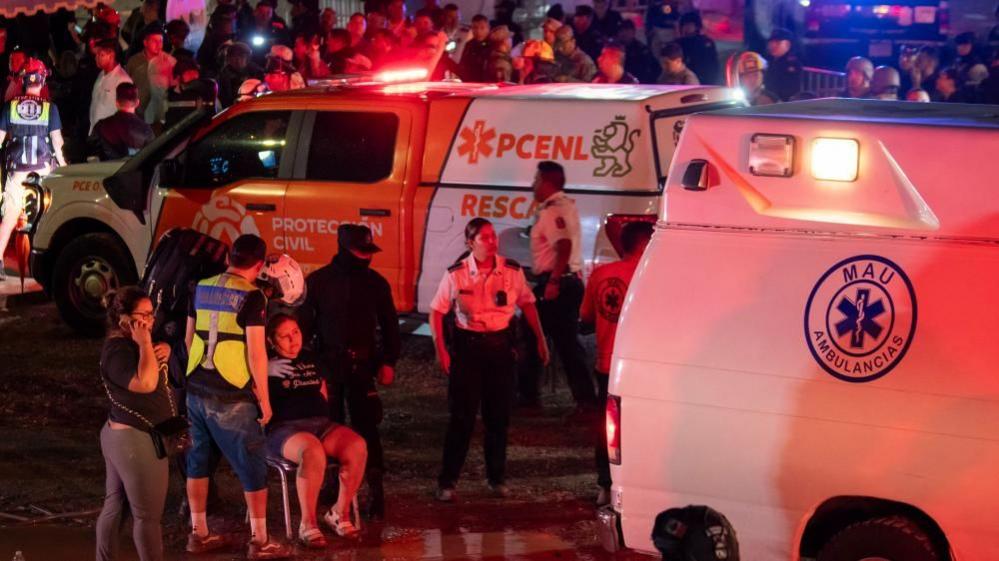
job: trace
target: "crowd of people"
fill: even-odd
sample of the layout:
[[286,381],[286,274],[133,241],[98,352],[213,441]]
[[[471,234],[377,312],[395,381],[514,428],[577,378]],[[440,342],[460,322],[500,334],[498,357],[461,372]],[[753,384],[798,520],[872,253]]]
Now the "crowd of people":
[[[97,560],[115,560],[125,503],[135,519],[133,538],[142,561],[163,559],[161,519],[168,486],[169,457],[179,458],[177,468],[185,479],[191,527],[186,548],[189,553],[205,553],[226,546],[226,539],[210,530],[207,517],[211,479],[222,457],[230,464],[244,491],[250,528],[248,559],[271,559],[289,556],[291,548],[268,537],[267,516],[267,459],[282,458],[297,466],[296,485],[301,514],[297,537],[303,547],[324,548],[329,544],[318,522],[328,457],[338,462],[338,486],[321,518],[338,537],[356,537],[356,494],[367,483],[366,515],[374,520],[385,517],[384,460],[379,427],[383,413],[378,387],[392,385],[401,348],[399,326],[389,283],[369,265],[379,250],[368,226],[345,224],[337,229],[339,249],[329,264],[304,277],[290,256],[268,256],[266,241],[248,233],[234,240],[224,273],[191,282],[197,284],[186,307],[186,337],[173,343],[153,337],[162,319],[148,294],[138,287],[124,287],[108,296],[108,332],[101,355],[100,376],[109,400],[109,414],[100,436],[106,467],[106,496],[97,527]],[[493,497],[510,497],[506,467],[508,429],[518,391],[523,405],[537,406],[540,375],[521,369],[523,341],[528,341],[537,367],[549,364],[549,339],[564,366],[577,408],[569,423],[594,439],[599,504],[608,504],[611,481],[606,438],[599,419],[606,402],[610,363],[621,302],[605,297],[608,288],[624,292],[653,233],[651,221],[625,224],[621,234],[622,260],[597,268],[585,288],[581,274],[581,228],[574,200],[565,194],[565,171],[557,162],[540,162],[532,188],[540,209],[531,237],[533,287],[520,264],[501,255],[497,233],[490,221],[476,217],[465,226],[466,250],[446,272],[431,303],[430,323],[440,368],[448,378],[448,424],[444,430],[442,460],[434,494],[437,501],[453,503],[480,410],[485,429],[484,448],[487,482]],[[579,338],[581,326],[590,326],[596,333],[597,352],[592,371]],[[190,447],[173,444],[189,423]]]
[[[67,161],[82,161],[91,155],[108,160],[136,152],[154,136],[200,106],[217,110],[263,92],[302,88],[311,80],[417,65],[427,66],[429,80],[522,83],[566,82],[743,85],[753,103],[808,99],[820,93],[806,90],[796,35],[777,28],[769,38],[766,54],[742,53],[733,72],[723,70],[715,42],[706,35],[700,13],[692,9],[651,10],[644,17],[645,37],[639,38],[635,21],[610,8],[609,0],[580,5],[569,15],[556,3],[537,30],[524,30],[514,19],[515,1],[498,1],[493,18],[476,13],[466,22],[457,5],[428,0],[410,17],[405,0],[368,0],[361,11],[343,19],[331,8],[320,9],[319,0],[291,0],[290,23],[276,14],[277,0],[220,0],[208,18],[203,38],[193,39],[189,23],[180,19],[165,21],[166,0],[146,0],[125,19],[112,8],[99,4],[80,28],[75,14],[66,10],[0,21],[0,81],[5,87],[4,102],[25,93],[21,75],[40,70],[47,81],[38,95],[58,108]],[[999,104],[999,62],[995,54],[999,26],[980,42],[973,32],[960,33],[946,49],[929,46],[903,48],[896,66],[877,67],[860,57],[851,60],[846,69],[849,84],[841,96]],[[124,83],[134,84],[135,91],[117,88]]]
[[[988,43],[982,43],[974,32],[964,32],[954,38],[952,48],[944,49],[927,45],[920,47],[902,46],[896,66],[887,65],[875,66],[869,59],[859,56],[852,57],[845,66],[845,87],[836,93],[836,97],[923,102],[972,103],[999,104],[999,24],[990,34]],[[751,105],[760,105],[817,98],[819,93],[807,90],[802,62],[796,52],[794,34],[784,29],[775,29],[768,40],[766,57],[754,52],[743,52],[736,58],[731,82],[742,86]]]

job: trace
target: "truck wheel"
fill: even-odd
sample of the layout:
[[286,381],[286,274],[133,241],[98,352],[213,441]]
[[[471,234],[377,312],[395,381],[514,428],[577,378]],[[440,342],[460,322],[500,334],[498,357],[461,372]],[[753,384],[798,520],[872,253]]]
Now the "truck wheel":
[[849,526],[833,536],[820,550],[817,561],[939,561],[939,557],[929,537],[914,523],[904,517],[894,516],[867,520]]
[[65,246],[58,256],[53,271],[51,292],[63,319],[76,330],[87,335],[100,335],[104,332],[106,313],[102,298],[110,291],[137,282],[137,275],[126,248],[110,234],[100,233],[91,233],[79,237]]

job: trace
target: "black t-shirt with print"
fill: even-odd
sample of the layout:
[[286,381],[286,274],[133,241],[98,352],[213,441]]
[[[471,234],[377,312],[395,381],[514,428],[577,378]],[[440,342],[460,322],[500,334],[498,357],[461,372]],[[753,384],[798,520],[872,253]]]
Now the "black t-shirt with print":
[[[139,393],[128,390],[129,383],[138,371],[139,359],[139,347],[132,339],[124,337],[111,337],[105,342],[102,351],[100,364],[101,374],[107,389],[114,401],[143,416],[151,423],[155,425],[173,416],[165,384],[165,379],[161,376],[156,390],[150,393]],[[151,428],[138,417],[125,411],[120,406],[110,403],[109,420],[127,425],[143,430]]]
[[326,369],[313,353],[303,351],[296,359],[290,359],[276,356],[270,359],[268,366],[268,375],[269,395],[273,413],[272,423],[315,417],[328,417],[328,402],[321,392],[324,380],[328,379]]
[[[241,399],[247,401],[257,401],[252,391],[252,379],[242,388],[236,388],[228,382],[216,370],[208,370],[199,365],[190,375],[187,382],[188,389],[197,395],[219,396],[228,399]],[[237,324],[244,329],[255,326],[264,326],[266,322],[267,301],[262,291],[254,290],[248,294],[237,316]],[[192,318],[196,317],[194,298],[190,298],[188,317]]]

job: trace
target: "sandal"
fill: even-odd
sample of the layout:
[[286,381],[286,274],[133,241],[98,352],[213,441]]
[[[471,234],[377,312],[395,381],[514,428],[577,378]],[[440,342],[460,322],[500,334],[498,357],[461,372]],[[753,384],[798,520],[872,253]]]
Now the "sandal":
[[360,531],[352,522],[349,518],[341,518],[337,512],[331,508],[324,516],[324,520],[339,536],[349,538],[357,536]]
[[317,528],[311,528],[303,531],[299,530],[299,539],[304,546],[311,549],[322,549],[327,547],[327,541],[321,530]]

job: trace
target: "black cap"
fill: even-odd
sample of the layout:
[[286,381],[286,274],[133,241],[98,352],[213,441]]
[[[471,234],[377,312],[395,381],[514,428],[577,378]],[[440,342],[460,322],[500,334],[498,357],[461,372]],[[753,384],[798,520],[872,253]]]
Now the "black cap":
[[697,9],[692,11],[683,13],[679,18],[679,22],[680,26],[690,23],[695,25],[699,29],[703,28],[703,23],[701,15]]
[[957,35],[954,40],[955,44],[959,45],[964,44],[974,44],[976,41],[976,36],[974,32],[970,31],[966,31]]
[[794,34],[790,30],[783,28],[774,28],[770,35],[769,40],[781,40],[794,41]]
[[575,11],[575,16],[581,16],[594,17],[595,13],[592,7],[588,5],[582,4],[576,6]]
[[369,254],[380,252],[381,248],[374,244],[372,233],[369,227],[364,225],[350,224],[343,224],[338,227],[337,233],[339,246],[342,248]]

